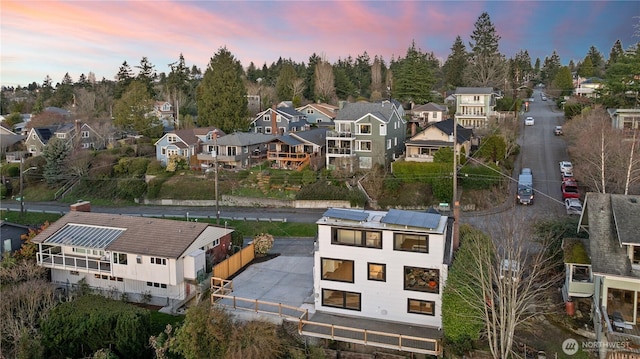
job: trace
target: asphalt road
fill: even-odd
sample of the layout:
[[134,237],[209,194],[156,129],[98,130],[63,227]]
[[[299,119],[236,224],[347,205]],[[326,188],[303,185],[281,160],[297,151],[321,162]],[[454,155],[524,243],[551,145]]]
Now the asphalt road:
[[[480,215],[466,214],[462,216],[461,223],[468,223],[490,234],[495,238],[505,234],[505,230],[518,232],[522,237],[527,237],[528,233],[532,233],[531,225],[540,220],[562,217],[566,215],[560,189],[561,181],[559,167],[559,161],[568,159],[565,141],[563,137],[554,135],[554,128],[558,125],[563,125],[564,119],[563,113],[555,107],[555,103],[551,100],[541,101],[541,92],[537,89],[533,94],[534,100],[529,106],[529,110],[520,119],[521,132],[518,141],[520,145],[520,155],[515,165],[512,181],[510,200],[502,206],[493,211]],[[535,198],[533,205],[522,205],[516,204],[515,191],[519,172],[522,167],[528,167],[532,169]],[[536,123],[532,126],[524,126],[524,119],[528,116],[534,117]]]

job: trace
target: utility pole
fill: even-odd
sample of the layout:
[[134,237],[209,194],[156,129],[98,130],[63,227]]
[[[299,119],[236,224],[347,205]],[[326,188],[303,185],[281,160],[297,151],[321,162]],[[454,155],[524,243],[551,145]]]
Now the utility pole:
[[459,219],[460,219],[459,212],[459,204],[457,192],[457,174],[458,160],[457,137],[457,117],[454,113],[453,126],[453,190],[453,215],[454,219],[453,230],[453,251],[457,250],[459,246],[459,231],[458,229],[460,224]]
[[214,137],[214,173],[215,175],[214,179],[215,185],[216,219],[216,224],[219,224],[220,216],[219,205],[219,201],[218,178],[218,148],[217,143],[218,131],[217,129],[213,131]]
[[21,153],[20,162],[20,212],[21,216],[24,215],[24,210],[25,210],[24,206],[23,189],[23,167],[24,159],[22,154]]

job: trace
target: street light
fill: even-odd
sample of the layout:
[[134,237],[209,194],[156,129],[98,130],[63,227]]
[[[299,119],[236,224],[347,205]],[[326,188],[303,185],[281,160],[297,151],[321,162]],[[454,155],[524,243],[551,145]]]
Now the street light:
[[24,158],[21,157],[20,162],[20,212],[22,216],[25,212],[24,201],[23,189],[24,185],[23,186],[24,178],[24,173],[28,172],[28,171],[33,169],[37,169],[37,167],[31,167],[25,170],[23,170]]

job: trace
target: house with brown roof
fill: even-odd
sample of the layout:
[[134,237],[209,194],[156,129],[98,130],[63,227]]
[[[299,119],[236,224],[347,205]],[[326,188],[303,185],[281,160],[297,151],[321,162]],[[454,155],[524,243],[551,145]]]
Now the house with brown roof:
[[429,102],[429,103],[422,105],[414,107],[409,111],[411,116],[412,131],[412,135],[415,135],[415,125],[425,129],[429,124],[442,121],[448,119],[448,106]]
[[426,162],[433,162],[434,155],[439,149],[447,147],[453,148],[454,142],[458,152],[466,155],[470,154],[473,137],[473,131],[456,124],[457,125],[455,142],[453,130],[454,120],[450,119],[434,123],[424,130],[407,140],[405,144],[406,152],[405,161]]
[[71,206],[71,211],[38,234],[32,241],[38,246],[37,265],[51,269],[51,283],[69,289],[83,282],[104,294],[120,298],[125,295],[130,301],[151,303],[177,309],[197,293],[200,281],[204,278],[207,260],[215,262],[224,258],[230,245],[233,229],[203,223],[90,212],[90,202],[81,202]]
[[220,137],[226,135],[222,131],[214,127],[205,127],[201,128],[196,128],[177,130],[167,133],[154,144],[156,148],[156,159],[166,166],[169,162],[170,156],[182,156],[190,165],[194,166],[198,165],[197,155],[200,151],[201,144],[208,141],[212,140],[215,136]]
[[307,122],[310,124],[314,124],[320,127],[330,127],[334,125],[333,121],[336,116],[338,111],[338,107],[336,106],[324,103],[311,103],[306,105],[296,108],[297,111],[303,113],[306,117]]

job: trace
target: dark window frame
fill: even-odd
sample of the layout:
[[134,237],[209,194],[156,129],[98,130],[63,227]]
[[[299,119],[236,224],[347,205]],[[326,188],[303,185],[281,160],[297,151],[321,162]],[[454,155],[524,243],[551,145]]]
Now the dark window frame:
[[[440,270],[433,268],[424,268],[420,267],[404,266],[403,273],[403,289],[405,290],[439,294],[440,292]],[[435,285],[432,287],[430,283],[435,280]],[[419,274],[420,270],[424,272],[424,274]],[[424,282],[424,285],[419,284]]]
[[[387,273],[386,268],[386,264],[384,263],[380,263],[368,262],[367,265],[368,280],[384,282],[386,282],[386,275]],[[373,265],[378,265],[383,267],[382,272],[382,278],[375,278],[371,276],[371,266]]]
[[[362,311],[362,294],[357,292],[353,292],[341,290],[337,290],[328,288],[322,288],[321,293],[321,298],[322,306],[349,310],[356,311]],[[337,292],[338,293],[342,293],[342,306],[328,304],[325,299],[325,291]],[[357,308],[347,307],[347,295],[358,295],[358,304]]]
[[[321,271],[320,275],[322,280],[341,282],[348,283],[354,283],[355,279],[355,261],[351,260],[335,258],[321,257],[320,260],[321,267]],[[344,280],[328,278],[325,277],[324,270],[325,260],[329,261],[333,261],[350,262],[351,264],[351,280]]]
[[[382,238],[382,231],[378,231],[362,229],[338,227],[331,227],[331,243],[337,245],[341,245],[361,247],[379,249],[383,249]],[[360,238],[354,238],[354,243],[349,243],[338,241],[338,235],[339,231],[352,231],[358,233]],[[378,235],[378,239],[370,238],[372,239],[367,238],[369,233]]]
[[[421,300],[420,299],[408,298],[407,301],[407,312],[413,314],[425,315],[430,316],[435,316],[435,313],[436,305],[435,301]],[[413,311],[411,308],[411,303],[412,301],[417,302],[420,304],[430,304],[431,306],[431,312],[417,311]]]
[[[429,234],[423,233],[417,234],[419,233],[398,232],[394,232],[393,237],[393,249],[396,251],[414,252],[423,253],[429,253],[429,241],[430,237]],[[409,248],[405,249],[400,247],[399,238],[401,236],[408,236],[425,237],[425,244],[424,248],[419,248],[411,249]]]

